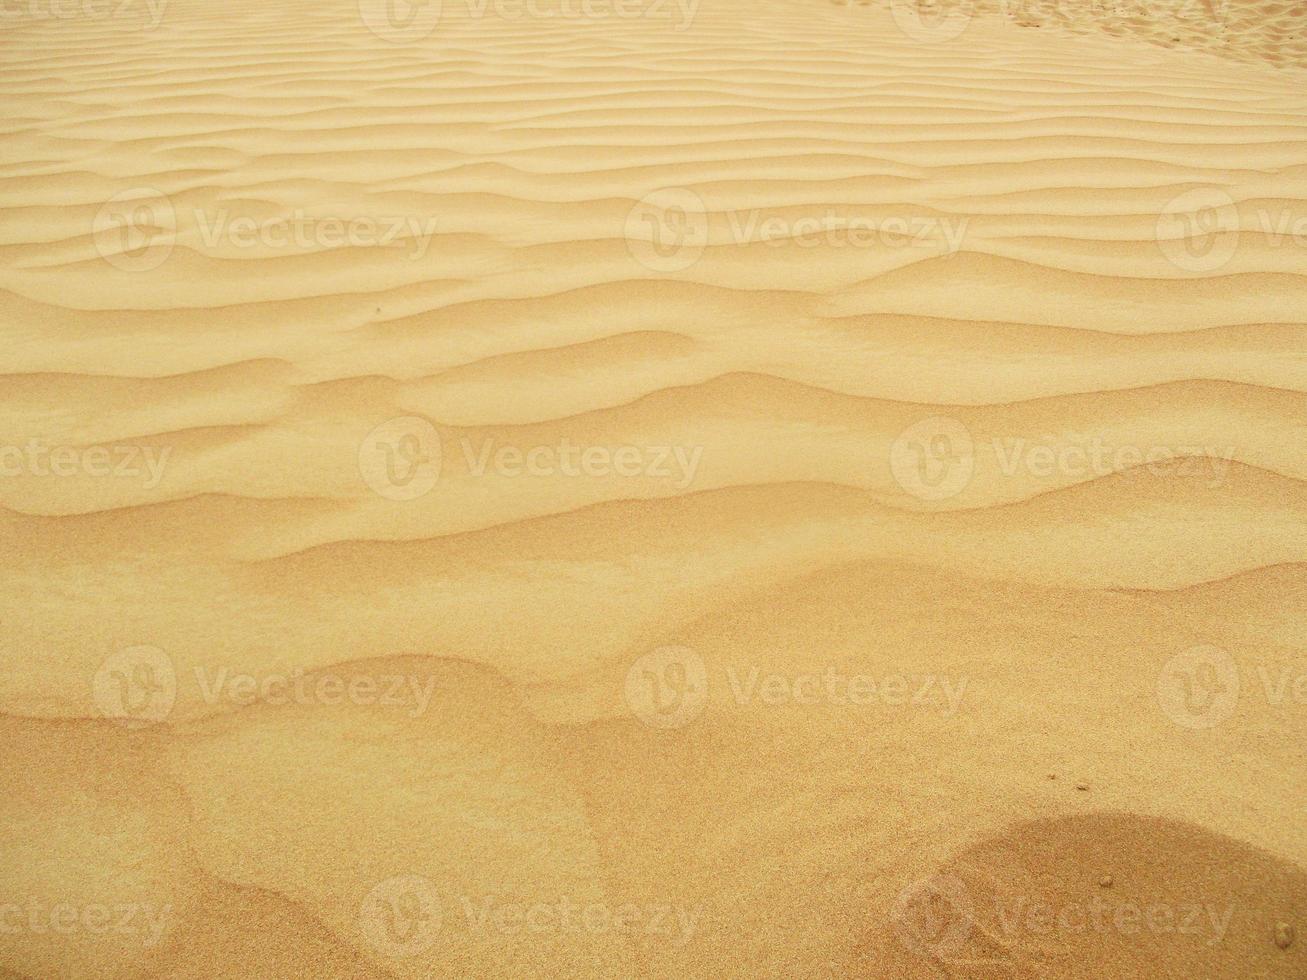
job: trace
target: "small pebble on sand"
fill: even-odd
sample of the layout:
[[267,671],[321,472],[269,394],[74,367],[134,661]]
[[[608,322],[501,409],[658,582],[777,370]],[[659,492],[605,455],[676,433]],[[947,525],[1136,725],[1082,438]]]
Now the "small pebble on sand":
[[1079,791],[1083,792],[1087,792],[1089,789],[1089,785],[1086,783],[1078,783],[1075,788]]
[[1114,883],[1113,877],[1109,875],[1104,875],[1099,882],[1100,887],[1107,888],[1111,888]]
[[1291,923],[1285,922],[1278,922],[1275,928],[1275,941],[1278,948],[1282,949],[1288,949],[1294,941],[1295,935],[1294,927]]

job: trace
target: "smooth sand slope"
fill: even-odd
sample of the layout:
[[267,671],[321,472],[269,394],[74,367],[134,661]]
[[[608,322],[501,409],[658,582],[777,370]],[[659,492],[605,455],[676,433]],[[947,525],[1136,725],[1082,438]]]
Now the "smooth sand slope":
[[6,574],[0,609],[0,967],[5,977],[329,978],[444,977],[1302,978],[1307,973],[1307,63],[1295,4],[1238,2],[1146,17],[1086,3],[958,10],[786,0],[396,7],[325,0],[49,8],[35,2],[0,21],[1,507]]

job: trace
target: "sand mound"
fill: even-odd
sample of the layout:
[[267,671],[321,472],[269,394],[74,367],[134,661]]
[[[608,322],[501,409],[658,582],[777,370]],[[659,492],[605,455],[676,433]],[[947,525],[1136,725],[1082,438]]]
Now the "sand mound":
[[868,954],[869,964],[894,963],[888,970],[870,964],[866,976],[1000,978],[1170,978],[1219,977],[1284,978],[1307,972],[1307,948],[1290,928],[1307,897],[1307,873],[1293,863],[1189,823],[1118,813],[1095,814],[1022,823],[973,845],[934,873],[907,886],[894,907],[892,937],[880,937]]

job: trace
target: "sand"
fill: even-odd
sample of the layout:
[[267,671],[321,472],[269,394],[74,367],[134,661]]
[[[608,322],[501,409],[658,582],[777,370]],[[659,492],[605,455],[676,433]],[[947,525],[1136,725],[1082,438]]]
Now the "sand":
[[1288,979],[1307,976],[1307,489],[1307,53],[1302,5],[1261,0],[1134,6],[1115,0],[929,7],[802,0],[372,3],[21,0],[0,18],[0,315],[4,336],[0,453],[6,586],[0,593],[0,976],[29,978],[698,977]]

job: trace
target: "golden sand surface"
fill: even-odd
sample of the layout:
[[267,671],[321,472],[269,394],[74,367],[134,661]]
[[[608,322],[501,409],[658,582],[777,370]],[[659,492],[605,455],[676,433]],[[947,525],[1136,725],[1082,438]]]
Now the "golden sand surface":
[[1300,2],[1203,0],[1144,10],[1113,0],[960,7],[819,0],[287,0],[7,0],[0,13],[1,520],[6,561],[0,620],[0,976],[8,978],[1114,978],[1205,980],[1307,977],[1307,69]]

